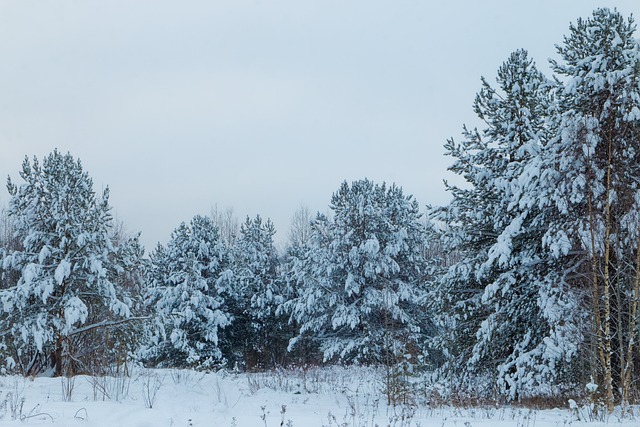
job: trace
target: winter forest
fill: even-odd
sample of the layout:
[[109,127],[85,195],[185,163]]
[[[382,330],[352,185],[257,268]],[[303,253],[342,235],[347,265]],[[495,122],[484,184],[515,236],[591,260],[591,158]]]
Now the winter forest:
[[610,9],[598,9],[589,17],[576,20],[556,48],[561,59],[550,63],[554,75],[544,76],[526,50],[515,50],[498,69],[495,83],[483,78],[472,107],[483,126],[477,129],[463,127],[462,136],[442,143],[461,185],[446,185],[452,201],[446,206],[422,206],[398,184],[377,183],[367,179],[343,183],[328,200],[328,212],[313,215],[303,208],[294,213],[285,249],[276,249],[273,222],[258,215],[240,221],[229,211],[195,216],[176,226],[167,244],[147,249],[112,216],[108,188],[98,193],[80,159],[56,149],[42,159],[26,156],[18,177],[8,177],[9,201],[0,218],[0,358],[4,374],[67,377],[125,372],[132,366],[254,372],[333,365],[379,367],[384,373],[383,397],[390,405],[432,398],[436,386],[441,399],[469,398],[479,402],[566,405],[567,399],[592,403],[604,413],[638,403],[640,396],[640,48],[634,21]]

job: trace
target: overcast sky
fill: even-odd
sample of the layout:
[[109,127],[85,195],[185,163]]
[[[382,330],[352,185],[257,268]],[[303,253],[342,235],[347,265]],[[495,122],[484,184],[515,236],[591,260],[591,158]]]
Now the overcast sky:
[[[208,214],[215,205],[220,209],[232,207],[240,219],[258,214],[273,219],[281,242],[285,240],[293,213],[303,204],[313,211],[326,211],[332,194],[342,182],[364,178],[398,184],[422,204],[443,204],[450,200],[441,181],[452,178],[443,146],[447,138],[459,136],[462,124],[478,125],[471,108],[482,75],[493,81],[497,69],[514,49],[525,48],[545,73],[571,23],[600,6],[616,7],[626,15],[640,15],[639,1],[543,0],[355,1],[133,0],[0,0],[0,176],[16,178],[25,155],[41,158],[56,148],[80,158],[98,190],[109,185],[114,211],[131,232],[142,231],[142,241],[149,251],[159,241],[166,244],[173,229],[196,214]],[[6,205],[9,197],[4,184],[0,190],[0,204]]]

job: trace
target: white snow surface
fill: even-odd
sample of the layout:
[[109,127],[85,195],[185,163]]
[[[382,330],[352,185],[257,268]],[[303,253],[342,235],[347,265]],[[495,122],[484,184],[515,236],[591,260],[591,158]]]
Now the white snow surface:
[[[635,408],[635,416],[621,420],[614,415],[599,421],[589,420],[588,410],[568,401],[565,409],[537,410],[514,406],[462,408],[424,403],[412,408],[405,406],[388,407],[381,391],[382,377],[380,372],[364,368],[329,368],[308,371],[305,376],[301,371],[286,371],[273,373],[241,374],[222,372],[205,374],[186,370],[137,370],[129,377],[97,377],[79,376],[72,379],[50,378],[25,378],[14,376],[0,376],[0,425],[26,425],[106,427],[166,427],[327,426],[373,427],[378,426],[463,426],[484,427],[517,426],[555,427],[561,425],[581,425],[597,427],[612,424],[619,426],[637,426],[640,408]],[[71,390],[69,399],[65,391]]]

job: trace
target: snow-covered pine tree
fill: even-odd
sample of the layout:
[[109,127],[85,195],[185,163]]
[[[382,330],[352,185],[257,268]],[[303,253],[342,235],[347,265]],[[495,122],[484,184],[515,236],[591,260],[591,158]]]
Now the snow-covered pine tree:
[[[301,206],[294,214],[292,218],[289,233],[289,237],[281,264],[281,277],[284,284],[284,295],[283,302],[277,309],[277,314],[286,315],[291,304],[289,301],[297,299],[300,295],[300,281],[296,272],[301,269],[300,264],[305,262],[305,258],[311,248],[313,239],[313,220],[308,208]],[[294,363],[302,367],[320,364],[322,357],[315,342],[307,333],[303,336],[299,335],[300,326],[297,321],[289,316],[289,325],[291,337],[297,336],[295,347],[288,348],[288,358]]]
[[426,338],[430,331],[430,319],[424,308],[427,291],[426,264],[422,250],[426,232],[417,203],[411,196],[405,196],[400,187],[380,185],[366,179],[349,184],[344,182],[332,198],[331,207],[333,220],[319,214],[314,222],[308,249],[295,264],[299,296],[285,304],[285,308],[300,326],[300,334],[290,342],[293,348],[300,337],[311,336],[318,342],[326,360],[394,365],[409,359],[414,364],[424,351]]
[[[309,249],[311,245],[313,234],[313,222],[312,217],[309,211],[306,207],[302,206],[293,215],[289,232],[289,238],[286,245],[282,262],[281,275],[285,285],[285,302],[298,296],[298,279],[295,273],[296,269],[295,265],[300,262]],[[280,307],[279,311],[283,311],[285,307]]]
[[610,411],[616,400],[628,401],[632,372],[640,367],[634,355],[638,338],[638,280],[640,273],[640,194],[638,180],[640,172],[640,49],[636,38],[634,21],[608,9],[597,9],[589,19],[579,19],[558,49],[562,61],[552,63],[554,71],[560,75],[562,83],[559,100],[559,112],[553,117],[557,134],[545,150],[541,178],[540,209],[554,209],[559,213],[550,224],[543,241],[563,264],[566,271],[572,272],[574,292],[586,294],[585,305],[590,308],[592,327],[583,334],[591,338],[586,349],[592,352],[591,373]]
[[161,367],[191,367],[206,369],[221,365],[224,360],[219,344],[220,330],[228,326],[232,320],[227,305],[231,275],[229,251],[221,241],[215,224],[209,217],[195,216],[189,224],[183,223],[175,229],[166,247],[159,245],[151,255],[151,264],[148,275],[147,304],[155,315],[150,331],[149,343],[142,352],[143,359]]
[[290,334],[286,319],[276,314],[277,307],[283,302],[284,283],[279,269],[280,260],[274,244],[275,227],[269,218],[265,222],[258,214],[253,220],[248,217],[240,227],[240,232],[233,249],[234,255],[234,276],[232,290],[234,297],[232,312],[234,316],[234,322],[225,332],[225,341],[228,347],[229,357],[242,362],[250,369],[262,369],[283,365],[286,357],[286,348]]
[[566,344],[567,334],[576,332],[577,328],[571,318],[571,309],[576,307],[575,300],[564,292],[563,282],[547,274],[549,267],[542,243],[548,213],[540,210],[531,190],[538,182],[535,165],[539,166],[539,153],[550,134],[546,121],[552,107],[552,86],[537,69],[524,49],[513,53],[497,72],[497,90],[483,79],[483,86],[474,103],[474,111],[488,126],[480,132],[464,130],[464,141],[459,145],[450,140],[445,146],[456,161],[450,169],[463,176],[469,185],[465,188],[448,187],[454,197],[450,205],[434,211],[434,217],[445,224],[444,241],[448,248],[461,254],[461,260],[450,268],[440,281],[435,302],[443,333],[436,342],[449,357],[445,372],[461,375],[467,387],[478,383],[478,376],[488,376],[488,388],[497,383],[501,393],[509,399],[545,395],[553,391],[548,384],[561,382],[566,373],[561,367],[575,352],[575,346]]
[[[90,355],[90,360],[86,364],[89,372],[95,375],[111,375],[127,371],[127,364],[134,356],[144,336],[144,322],[148,320],[148,313],[144,313],[144,297],[143,293],[146,279],[144,274],[148,264],[148,259],[144,257],[146,251],[139,240],[140,233],[130,234],[125,230],[123,222],[113,226],[110,236],[116,252],[110,256],[117,267],[110,272],[110,279],[118,289],[122,290],[130,297],[132,311],[136,316],[135,321],[126,322],[113,327],[99,328],[77,337],[75,348],[81,348],[84,353]],[[99,319],[108,320],[112,318],[107,309],[95,310],[96,323]]]
[[[11,340],[8,360],[25,374],[35,374],[51,365],[55,375],[71,375],[76,370],[82,370],[83,357],[91,357],[78,352],[72,346],[74,338],[96,328],[122,322],[131,316],[130,306],[131,302],[127,294],[114,280],[127,261],[118,256],[118,251],[111,240],[112,219],[108,202],[108,188],[99,197],[94,193],[92,181],[79,162],[69,154],[63,155],[56,150],[44,158],[42,166],[36,157],[32,162],[25,158],[20,175],[25,182],[19,185],[8,179],[8,190],[11,195],[8,212],[14,222],[15,234],[21,244],[22,248],[7,251],[2,262],[3,270],[17,272],[17,281],[0,291],[0,297],[5,315],[2,320],[2,336]],[[99,318],[97,313],[109,313],[110,319]]]

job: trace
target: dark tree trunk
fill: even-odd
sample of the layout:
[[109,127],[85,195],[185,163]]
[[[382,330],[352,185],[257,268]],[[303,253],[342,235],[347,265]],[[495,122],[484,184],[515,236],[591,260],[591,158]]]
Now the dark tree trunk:
[[63,337],[57,337],[55,349],[52,355],[54,370],[54,376],[59,377],[63,375]]

